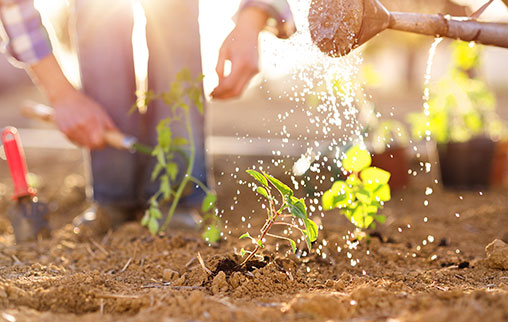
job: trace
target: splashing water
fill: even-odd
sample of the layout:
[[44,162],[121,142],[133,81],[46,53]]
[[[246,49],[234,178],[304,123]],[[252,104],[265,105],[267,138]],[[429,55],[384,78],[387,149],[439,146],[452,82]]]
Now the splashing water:
[[[361,122],[358,106],[364,104],[366,98],[362,93],[362,85],[358,80],[359,67],[362,62],[361,54],[357,51],[340,58],[332,58],[322,53],[312,41],[307,18],[310,0],[298,0],[292,2],[293,11],[299,31],[283,44],[274,45],[274,37],[262,35],[260,47],[266,55],[263,67],[273,70],[291,70],[289,79],[283,81],[283,89],[278,96],[272,88],[262,87],[266,92],[269,101],[276,99],[285,99],[291,101],[291,108],[278,114],[277,119],[280,125],[280,132],[268,131],[268,137],[277,136],[270,142],[278,147],[272,151],[271,165],[264,165],[264,169],[269,171],[271,167],[278,168],[291,178],[295,190],[305,189],[309,216],[324,217],[320,199],[322,194],[320,185],[327,188],[334,180],[334,176],[330,177],[325,174],[331,170],[331,164],[340,166],[341,156],[353,142],[363,142],[365,132]],[[294,167],[286,167],[286,164],[293,164],[295,160],[280,151],[289,148],[302,153],[300,160]],[[349,249],[356,248],[347,238],[343,245],[334,244]],[[326,247],[319,247],[317,253],[327,259]],[[360,262],[356,259],[350,258],[352,267]],[[247,183],[251,189],[255,191],[255,186]],[[311,184],[311,179],[316,182]]]

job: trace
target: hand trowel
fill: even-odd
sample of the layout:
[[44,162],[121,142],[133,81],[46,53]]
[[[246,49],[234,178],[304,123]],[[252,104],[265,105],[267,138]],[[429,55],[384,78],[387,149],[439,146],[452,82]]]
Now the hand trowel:
[[27,180],[27,169],[24,155],[21,143],[17,129],[13,127],[6,127],[2,132],[1,136],[3,148],[2,155],[7,161],[14,186],[13,204],[8,211],[8,216],[14,229],[15,238],[17,243],[35,240],[41,238],[49,237],[50,233],[49,224],[47,218],[48,209],[46,205],[38,200],[35,189],[29,187]]

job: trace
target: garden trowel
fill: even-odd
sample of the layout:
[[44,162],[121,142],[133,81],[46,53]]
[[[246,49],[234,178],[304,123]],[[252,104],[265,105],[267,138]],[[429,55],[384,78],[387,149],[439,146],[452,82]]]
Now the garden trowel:
[[13,127],[7,127],[2,132],[2,143],[5,157],[7,161],[14,186],[14,193],[13,198],[15,202],[8,210],[8,216],[12,224],[15,236],[16,242],[22,242],[36,240],[36,239],[49,237],[50,233],[49,224],[47,218],[48,209],[46,205],[38,200],[35,189],[29,187],[27,180],[27,169],[24,155],[17,129]]

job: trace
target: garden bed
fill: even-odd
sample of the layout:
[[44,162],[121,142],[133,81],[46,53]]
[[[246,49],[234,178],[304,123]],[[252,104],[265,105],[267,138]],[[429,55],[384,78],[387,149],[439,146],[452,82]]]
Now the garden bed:
[[[324,218],[311,218],[324,226],[310,256],[298,258],[294,255],[284,256],[290,245],[269,243],[263,253],[267,262],[255,264],[259,268],[238,269],[240,248],[249,246],[249,241],[237,239],[245,230],[255,236],[265,217],[255,194],[245,185],[234,184],[237,179],[248,180],[247,174],[240,174],[256,161],[231,157],[216,157],[214,161],[220,208],[226,209],[224,219],[226,240],[216,245],[207,245],[197,232],[171,231],[164,235],[153,237],[137,223],[130,223],[105,236],[75,235],[71,226],[65,224],[76,211],[85,207],[83,188],[79,175],[69,176],[78,167],[70,161],[53,172],[54,163],[48,162],[38,153],[42,165],[32,167],[33,171],[47,176],[53,186],[42,189],[41,196],[53,200],[56,213],[52,218],[53,226],[58,227],[51,240],[17,246],[11,244],[12,239],[4,211],[8,198],[4,196],[1,203],[0,236],[4,245],[0,245],[0,313],[6,321],[12,316],[18,321],[144,321],[203,320],[226,321],[301,321],[316,320],[385,321],[391,319],[406,321],[508,321],[508,271],[489,268],[484,247],[496,238],[508,242],[508,189],[460,192],[435,191],[431,196],[425,196],[425,183],[430,181],[422,175],[416,177],[410,188],[395,193],[383,212],[389,218],[385,224],[379,225],[372,238],[349,248],[344,237],[354,227],[337,212],[326,213]],[[231,177],[237,166],[240,170],[237,178]]]

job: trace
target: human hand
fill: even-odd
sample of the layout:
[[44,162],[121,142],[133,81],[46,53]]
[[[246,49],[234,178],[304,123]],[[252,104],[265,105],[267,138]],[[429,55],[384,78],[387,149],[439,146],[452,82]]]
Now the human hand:
[[66,78],[55,58],[52,54],[33,65],[29,66],[28,71],[33,77],[36,82],[46,94],[55,111],[54,117],[58,127],[72,142],[90,149],[96,149],[104,146],[104,133],[108,130],[113,131],[117,130],[115,126],[101,106],[74,88]]
[[104,135],[106,131],[115,131],[116,127],[111,120],[102,107],[94,101],[79,91],[71,88],[68,93],[57,99],[51,102],[55,110],[54,118],[58,127],[67,137],[70,140],[78,145],[86,147],[90,149],[98,149],[104,147],[105,144]]
[[[219,53],[219,57],[216,69],[219,79],[219,85],[215,88],[211,94],[212,98],[225,99],[237,97],[241,95],[249,82],[259,71],[258,62],[259,64],[258,41],[259,32],[264,28],[269,15],[260,9],[255,7],[248,7],[240,12],[237,25],[223,43]],[[231,71],[229,75],[225,75],[225,65],[226,61],[231,61]]]

